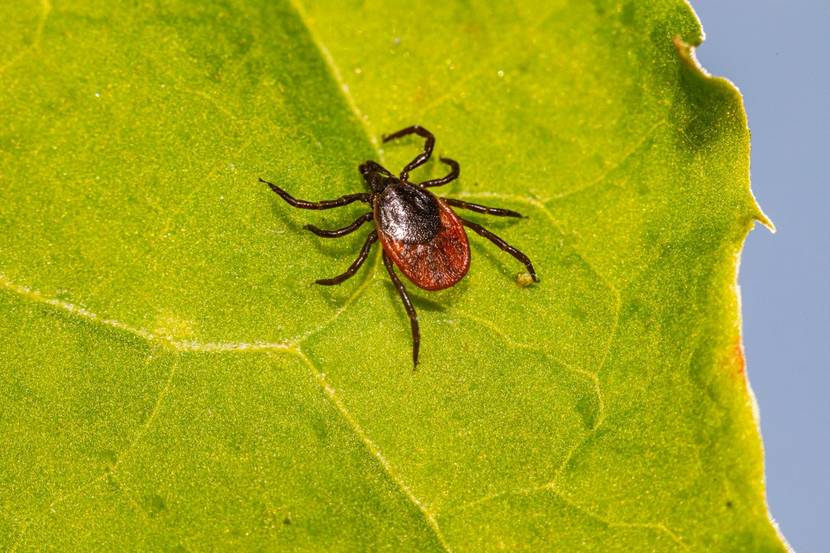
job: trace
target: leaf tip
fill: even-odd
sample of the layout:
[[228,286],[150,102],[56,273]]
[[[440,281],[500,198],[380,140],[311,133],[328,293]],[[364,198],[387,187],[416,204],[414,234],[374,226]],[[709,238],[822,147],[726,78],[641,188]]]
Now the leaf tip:
[[765,214],[761,208],[756,206],[757,210],[755,214],[755,220],[762,224],[766,228],[768,229],[771,234],[776,234],[777,230],[774,224],[769,217]]

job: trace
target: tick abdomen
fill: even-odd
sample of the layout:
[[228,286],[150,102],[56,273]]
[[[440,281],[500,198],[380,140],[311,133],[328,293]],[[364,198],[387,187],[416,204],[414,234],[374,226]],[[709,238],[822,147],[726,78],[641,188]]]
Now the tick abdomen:
[[377,219],[381,231],[394,240],[408,244],[416,244],[430,242],[441,230],[440,212],[436,197],[421,188],[402,183],[396,183],[388,186],[380,195],[375,206]]

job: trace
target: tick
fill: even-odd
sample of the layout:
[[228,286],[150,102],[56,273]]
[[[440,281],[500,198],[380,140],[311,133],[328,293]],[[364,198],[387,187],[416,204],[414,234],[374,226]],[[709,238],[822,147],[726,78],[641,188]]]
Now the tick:
[[350,234],[369,221],[374,221],[376,227],[367,236],[357,257],[345,272],[333,278],[316,280],[319,285],[337,285],[352,277],[364,263],[374,243],[380,240],[384,265],[403,303],[411,323],[413,364],[417,367],[419,354],[420,336],[417,315],[408,293],[395,271],[394,265],[417,287],[430,291],[442,290],[453,286],[466,275],[470,264],[470,250],[464,226],[471,229],[523,263],[534,282],[538,281],[533,265],[527,256],[495,234],[476,223],[459,217],[452,208],[466,209],[477,213],[506,217],[523,217],[517,212],[434,195],[428,188],[444,185],[460,177],[460,166],[455,160],[441,157],[440,161],[449,167],[449,173],[444,177],[416,183],[410,181],[410,172],[427,162],[433,151],[435,139],[432,133],[420,126],[414,125],[383,137],[383,143],[412,134],[425,138],[424,149],[396,176],[374,161],[367,161],[358,167],[370,192],[348,194],[336,199],[314,202],[297,199],[275,184],[259,179],[290,205],[297,208],[318,210],[335,208],[362,201],[371,206],[371,210],[343,228],[327,231],[309,224],[304,227],[319,237],[336,238]]

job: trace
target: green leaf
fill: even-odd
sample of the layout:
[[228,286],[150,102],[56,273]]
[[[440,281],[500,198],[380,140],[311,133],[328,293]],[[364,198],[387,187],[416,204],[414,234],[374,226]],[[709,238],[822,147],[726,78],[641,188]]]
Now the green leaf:
[[[0,9],[0,305],[0,548],[16,550],[322,550],[784,551],[764,501],[761,445],[744,369],[735,281],[739,249],[754,220],[763,220],[748,186],[748,133],[740,95],[728,82],[703,75],[685,44],[699,44],[702,32],[689,6],[678,0],[567,2],[291,3],[260,0],[121,2],[5,2]],[[446,292],[412,291],[422,326],[422,364],[412,372],[408,320],[375,250],[363,271],[339,287],[319,288],[310,282],[340,273],[353,259],[366,231],[334,242],[312,236],[301,225],[341,226],[360,214],[358,206],[323,212],[292,210],[256,180],[261,176],[313,201],[364,190],[356,165],[369,158],[399,169],[422,147],[415,139],[381,147],[379,135],[417,122],[437,135],[437,153],[460,160],[463,176],[442,193],[522,211],[530,218],[507,221],[472,215],[532,257],[542,281],[526,288],[514,285],[520,264],[475,235],[469,277]],[[447,169],[432,161],[416,177],[440,176]]]

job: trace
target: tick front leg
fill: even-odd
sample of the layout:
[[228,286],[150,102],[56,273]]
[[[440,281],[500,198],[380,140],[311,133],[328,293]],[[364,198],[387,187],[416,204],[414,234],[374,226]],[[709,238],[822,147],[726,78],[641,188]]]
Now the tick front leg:
[[297,208],[317,210],[328,209],[344,206],[357,201],[369,202],[370,193],[365,193],[349,194],[333,200],[325,200],[317,202],[312,202],[294,198],[286,191],[274,184],[260,178],[259,181],[266,184],[278,195],[290,205]]
[[443,201],[448,205],[455,207],[469,210],[475,212],[490,215],[522,218],[524,216],[515,211],[506,209],[490,207],[455,199],[442,197],[441,200]]
[[451,159],[443,157],[439,160],[450,167],[450,173],[444,177],[436,179],[425,181],[418,185],[422,187],[430,187],[444,185],[458,178],[460,174],[460,168],[459,163]]
[[502,250],[507,252],[525,265],[534,282],[539,281],[532,263],[528,257],[520,251],[512,246],[502,239],[482,226],[467,220],[459,218],[463,224],[482,236],[486,238],[498,246]]
[[377,239],[377,233],[373,230],[367,237],[358,256],[348,269],[342,274],[329,279],[320,279],[315,281],[316,284],[323,285],[337,285],[352,277],[362,265],[365,261],[373,244]]
[[408,182],[408,176],[409,172],[422,165],[428,160],[432,153],[434,147],[435,139],[433,134],[424,128],[418,125],[414,125],[400,130],[389,135],[383,136],[383,143],[405,136],[412,134],[417,134],[425,139],[424,151],[420,154],[408,164],[404,168],[400,175],[400,180]]
[[347,226],[340,229],[332,230],[325,230],[309,224],[305,225],[304,228],[319,236],[329,238],[335,238],[344,236],[353,232],[366,222],[373,219],[373,212],[368,212],[360,217],[352,223]]
[[384,264],[389,274],[391,279],[399,294],[409,317],[411,324],[411,331],[413,343],[413,370],[417,368],[420,342],[420,335],[417,314],[405,289],[402,283],[394,271],[393,264],[384,251],[383,256]]

